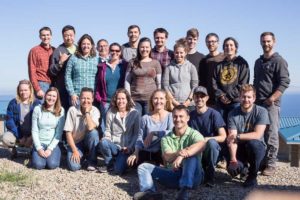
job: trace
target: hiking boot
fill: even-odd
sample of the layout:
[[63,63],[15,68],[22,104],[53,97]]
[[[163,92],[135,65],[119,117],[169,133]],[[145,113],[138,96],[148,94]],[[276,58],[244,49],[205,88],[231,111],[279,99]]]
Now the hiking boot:
[[243,184],[243,188],[244,187],[246,188],[253,187],[257,186],[257,178],[255,177],[248,176],[246,180]]
[[271,176],[275,174],[276,168],[271,166],[269,166],[263,170],[262,175],[267,176]]
[[182,188],[181,188],[176,199],[177,200],[188,200],[189,198],[188,188],[184,187]]
[[155,192],[148,190],[149,191],[142,192],[138,192],[134,194],[133,199],[134,200],[162,200],[163,198],[163,197],[162,193],[156,192]]

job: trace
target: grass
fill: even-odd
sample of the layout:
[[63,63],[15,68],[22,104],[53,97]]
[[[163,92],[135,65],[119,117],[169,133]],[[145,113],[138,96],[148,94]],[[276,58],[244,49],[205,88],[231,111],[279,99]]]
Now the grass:
[[2,170],[4,171],[0,172],[0,182],[9,182],[14,183],[19,185],[20,183],[21,185],[28,179],[28,175],[21,172],[11,172],[6,170]]

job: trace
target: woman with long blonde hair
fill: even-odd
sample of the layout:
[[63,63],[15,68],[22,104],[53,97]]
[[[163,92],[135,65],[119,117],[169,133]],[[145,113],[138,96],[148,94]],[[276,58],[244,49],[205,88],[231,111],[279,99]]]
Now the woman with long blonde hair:
[[29,80],[21,80],[18,84],[17,89],[17,93],[16,98],[12,99],[8,104],[6,117],[7,115],[6,124],[7,131],[3,135],[3,144],[12,149],[17,144],[21,146],[30,147],[32,146],[31,127],[31,122],[32,112],[35,106],[39,105],[39,101],[35,99],[34,94],[33,86]]
[[146,161],[154,162],[158,165],[163,163],[161,153],[160,143],[160,139],[173,129],[173,120],[171,110],[171,100],[165,91],[161,89],[156,89],[151,95],[149,102],[149,114],[143,115],[141,122],[141,130],[135,145],[135,152],[126,160],[129,166],[135,165],[135,163],[140,164]]

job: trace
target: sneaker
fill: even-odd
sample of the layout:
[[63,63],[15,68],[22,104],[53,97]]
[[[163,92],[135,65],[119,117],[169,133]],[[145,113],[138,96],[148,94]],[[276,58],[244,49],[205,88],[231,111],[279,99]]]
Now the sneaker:
[[227,168],[228,173],[230,174],[232,178],[233,178],[240,174],[242,169],[244,168],[244,166],[240,161],[234,162],[235,161],[230,161],[230,162]]
[[262,175],[266,176],[270,176],[274,175],[276,170],[275,167],[269,166],[263,170]]
[[108,172],[107,167],[108,166],[102,166],[97,168],[98,172],[103,173],[107,173]]
[[155,192],[148,190],[149,191],[142,192],[138,192],[134,194],[133,199],[134,200],[162,200],[163,198],[163,197],[162,193],[156,192]]
[[213,188],[215,186],[215,182],[214,179],[207,179],[205,182],[205,186],[211,188]]
[[11,152],[10,159],[14,160],[13,159],[17,158],[17,150],[15,146],[13,148],[9,148],[10,154]]
[[247,188],[252,187],[258,186],[257,185],[257,181],[256,177],[254,177],[248,176],[246,180],[243,184],[243,187]]
[[188,200],[189,198],[188,188],[184,187],[185,188],[181,188],[176,199],[177,200]]
[[102,166],[97,168],[98,172],[102,173],[106,173],[111,172],[114,170],[114,166],[112,165],[108,165],[110,166]]
[[246,181],[245,180],[247,179],[249,171],[248,167],[244,167],[241,171],[240,176],[240,180]]
[[93,165],[88,165],[87,170],[88,171],[95,171],[96,169],[97,168]]
[[219,161],[216,166],[218,168],[222,169],[226,169],[227,167],[227,163],[225,159],[220,161]]

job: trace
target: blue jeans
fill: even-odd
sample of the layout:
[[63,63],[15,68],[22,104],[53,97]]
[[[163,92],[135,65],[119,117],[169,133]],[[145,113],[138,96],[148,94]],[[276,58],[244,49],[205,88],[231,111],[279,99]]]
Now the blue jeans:
[[141,112],[141,116],[145,115],[145,114],[149,113],[148,106],[148,102],[146,101],[135,101],[136,106],[135,107],[136,111],[137,109],[140,114]]
[[[50,83],[45,82],[41,81],[38,81],[38,83],[41,89],[45,94],[46,92],[49,88],[50,87]],[[42,104],[44,102],[44,98],[41,98],[37,97],[37,94],[36,97],[40,102]]]
[[240,105],[240,103],[222,104],[224,103],[218,102],[217,101],[216,107],[217,111],[219,111],[223,118],[226,124],[227,124],[227,121],[229,112]]
[[83,154],[84,150],[87,150],[88,152],[87,159],[88,165],[96,165],[97,163],[97,147],[99,143],[99,138],[98,131],[94,129],[86,134],[83,141],[80,142],[76,144],[76,147],[79,152],[81,159],[80,163],[73,162],[71,159],[73,153],[71,148],[72,147],[68,146],[67,151],[67,162],[68,168],[72,171],[76,171],[80,169],[83,161]]
[[[124,173],[128,167],[127,162],[127,160],[130,154],[120,151],[120,147],[119,147],[111,141],[107,139],[104,138],[100,141],[99,146],[99,150],[102,154],[104,158],[105,165],[109,166],[110,165],[114,165],[114,171],[115,173],[120,175],[124,174]],[[115,157],[115,162],[113,162],[113,157]]]
[[172,188],[181,188],[186,187],[191,188],[195,187],[203,182],[203,177],[204,173],[198,158],[199,157],[193,156],[183,160],[183,166],[181,169],[175,170],[159,167],[149,163],[144,163],[138,166],[138,174],[140,190],[141,192],[149,190],[156,191],[154,184],[154,180],[158,181],[161,184],[167,187]]
[[100,122],[101,126],[102,134],[104,134],[106,127],[106,116],[107,112],[110,107],[110,103],[106,102],[107,103],[100,103],[99,105],[100,115],[101,113]]
[[203,168],[205,172],[206,179],[210,180],[214,178],[215,170],[215,166],[217,163],[221,149],[220,145],[218,143],[215,139],[211,139],[207,141],[205,149],[202,156],[202,160]]
[[[36,169],[43,169],[47,167],[49,169],[54,169],[58,167],[59,167],[60,163],[61,155],[61,151],[58,145],[53,149],[53,150],[50,156],[46,158],[40,156],[35,148],[33,148],[32,157],[32,167]],[[45,150],[47,149],[47,145],[43,144],[42,145],[43,149]]]
[[248,175],[252,177],[256,177],[260,167],[262,161],[265,155],[266,150],[265,146],[262,141],[256,140],[250,140],[248,141],[239,143],[238,145],[237,154],[237,159],[245,165],[247,163],[249,163],[249,171]]
[[270,106],[262,105],[263,106],[268,110],[269,120],[270,120],[270,124],[266,130],[265,133],[265,140],[267,144],[266,161],[267,166],[277,167],[276,166],[277,157],[279,146],[279,137],[278,133],[280,121],[280,107],[274,104]]

